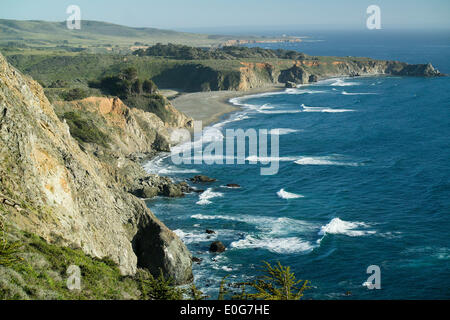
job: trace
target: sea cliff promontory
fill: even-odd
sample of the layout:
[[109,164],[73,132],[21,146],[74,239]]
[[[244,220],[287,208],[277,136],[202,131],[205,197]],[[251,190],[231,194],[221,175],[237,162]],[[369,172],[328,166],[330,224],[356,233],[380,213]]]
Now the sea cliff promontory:
[[[147,207],[144,202],[129,192],[129,180],[146,174],[130,156],[136,153],[147,153],[166,149],[169,144],[169,127],[153,114],[129,108],[119,100],[91,99],[72,103],[70,116],[65,112],[67,105],[51,105],[39,84],[9,65],[4,57],[0,55],[0,190],[4,201],[21,205],[5,207],[10,211],[5,218],[8,225],[41,237],[47,242],[78,249],[95,258],[108,258],[118,265],[123,275],[134,275],[138,268],[145,268],[157,276],[160,271],[180,284],[192,281],[191,256],[182,241],[159,220]],[[87,124],[85,128],[97,140],[92,143],[75,140],[73,131],[82,123]],[[103,131],[99,132],[92,119],[98,119],[102,125]],[[83,114],[94,115],[89,119],[80,118]],[[178,114],[179,119],[189,120],[184,115]],[[55,110],[63,116],[59,118]]]

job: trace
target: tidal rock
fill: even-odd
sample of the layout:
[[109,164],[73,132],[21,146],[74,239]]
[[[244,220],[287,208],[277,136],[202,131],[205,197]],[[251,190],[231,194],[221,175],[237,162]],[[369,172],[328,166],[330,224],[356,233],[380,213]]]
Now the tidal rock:
[[203,259],[196,257],[192,257],[192,262],[199,264],[203,261]]
[[190,193],[194,191],[195,190],[191,187],[185,182],[180,182],[178,185],[183,193]]
[[209,251],[211,252],[218,253],[224,252],[226,249],[226,247],[224,245],[221,241],[216,241],[212,243],[211,243]]
[[162,193],[164,196],[173,198],[176,197],[183,197],[184,195],[184,194],[181,189],[178,185],[168,184],[170,185],[164,185],[163,188]]
[[216,232],[212,230],[208,229],[206,231],[207,234],[215,234]]
[[238,184],[227,184],[226,187],[231,188],[240,188],[242,187]]
[[209,176],[199,175],[198,175],[194,177],[189,180],[195,183],[208,183],[215,182],[216,180],[216,179],[208,177]]
[[285,88],[296,88],[297,86],[297,84],[296,83],[291,81],[287,81],[285,84]]
[[147,269],[154,275],[159,275],[161,269],[165,277],[170,277],[175,280],[175,284],[184,284],[193,280],[192,267],[192,256],[186,247],[180,239],[160,221],[155,219],[153,215],[149,215],[141,220],[138,227],[138,231],[136,235],[133,239],[133,247],[138,258],[138,266]]
[[309,79],[309,83],[313,83],[317,82],[319,78],[318,77],[317,75],[310,75]]

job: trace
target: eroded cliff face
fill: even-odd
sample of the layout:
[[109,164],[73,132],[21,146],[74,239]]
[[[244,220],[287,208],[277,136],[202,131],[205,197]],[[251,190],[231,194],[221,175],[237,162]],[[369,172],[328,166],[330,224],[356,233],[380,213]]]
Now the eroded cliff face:
[[[154,272],[160,267],[165,274],[174,278],[178,284],[192,280],[191,255],[178,237],[157,219],[142,201],[127,192],[115,182],[116,178],[111,172],[111,166],[119,165],[120,160],[107,165],[88,151],[80,149],[79,143],[71,136],[68,125],[60,120],[38,84],[9,65],[0,54],[0,192],[22,205],[26,210],[17,211],[9,217],[10,222],[22,229],[36,234],[53,243],[81,248],[86,253],[95,257],[109,257],[117,263],[124,274],[135,274],[138,265]],[[158,131],[166,125],[149,114],[124,108],[117,100],[109,105],[92,101],[95,106],[124,132],[113,144],[117,146],[119,156],[130,149],[139,149],[140,142],[144,141],[152,147],[157,139],[157,133],[153,136],[146,136],[145,123],[155,125],[148,130]],[[143,120],[144,124],[140,126],[131,123]]]
[[257,63],[241,62],[242,67],[239,68],[240,77],[240,81],[238,85],[227,89],[245,91],[254,88],[259,88],[276,84],[306,84],[315,82],[321,79],[346,76],[352,77],[359,76],[383,75],[434,77],[443,75],[430,64],[418,64],[412,65],[396,61],[390,61],[376,60],[365,58],[338,58],[334,59],[330,57],[312,57],[311,59],[305,60],[298,60],[292,61],[290,66],[282,65],[275,63]]
[[274,84],[277,80],[278,73],[275,66],[269,63],[253,63],[241,62],[242,66],[240,69],[240,81],[237,89],[240,91],[246,91],[254,88],[258,88],[266,86],[269,84]]
[[292,67],[281,71],[278,80],[281,84],[291,82],[298,84],[305,84],[315,82],[320,79],[345,76],[353,77],[358,76],[385,75],[408,76],[431,77],[444,76],[430,64],[418,64],[412,65],[396,61],[389,61],[365,59],[329,60],[330,61],[310,60],[305,60],[293,61]]
[[126,106],[119,98],[94,97],[90,97],[85,99],[68,102],[63,101],[54,103],[55,111],[64,122],[65,113],[69,112],[78,111],[86,115],[90,114],[93,124],[107,136],[110,141],[109,145],[110,149],[124,155],[140,152],[141,153],[148,153],[154,151],[167,151],[171,143],[170,139],[170,135],[173,129],[179,127],[184,127],[188,121],[187,117],[182,117],[177,121],[177,125],[172,127],[165,123],[155,114]]

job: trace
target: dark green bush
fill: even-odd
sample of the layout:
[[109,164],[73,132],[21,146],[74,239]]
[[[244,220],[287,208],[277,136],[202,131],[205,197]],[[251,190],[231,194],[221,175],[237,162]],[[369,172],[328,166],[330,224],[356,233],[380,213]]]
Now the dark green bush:
[[83,89],[79,88],[75,88],[64,92],[62,95],[63,99],[67,101],[80,100],[85,98],[88,97],[88,92]]
[[103,147],[107,147],[110,140],[108,136],[98,129],[96,124],[93,120],[88,117],[84,116],[78,111],[65,112],[62,118],[65,119],[70,129],[71,134],[77,141],[87,143],[95,143]]

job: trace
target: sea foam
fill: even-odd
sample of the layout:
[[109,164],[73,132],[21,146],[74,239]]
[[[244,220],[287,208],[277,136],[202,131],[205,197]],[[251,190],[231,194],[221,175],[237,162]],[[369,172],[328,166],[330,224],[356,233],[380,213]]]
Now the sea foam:
[[288,192],[283,189],[281,189],[281,190],[277,192],[277,194],[280,198],[285,199],[293,199],[301,198],[305,197],[301,195]]
[[208,189],[199,195],[199,201],[195,203],[199,205],[205,205],[213,203],[210,200],[210,199],[223,196],[223,193],[218,192],[214,192],[213,193],[212,188],[208,188]]
[[375,231],[367,230],[356,230],[359,228],[367,228],[368,225],[362,222],[354,222],[344,221],[339,218],[333,218],[329,223],[321,227],[318,234],[324,236],[327,234],[340,234],[354,237],[367,235],[376,233]]
[[340,78],[336,79],[337,80],[329,85],[334,86],[355,86],[361,84],[357,82],[346,82],[342,79],[338,79]]
[[325,107],[313,107],[305,106],[303,103],[301,106],[303,110],[301,111],[306,112],[315,112],[334,113],[349,112],[353,112],[356,110],[348,109],[337,109]]
[[292,133],[300,132],[301,130],[285,128],[278,128],[274,129],[272,129],[268,132],[271,134],[274,135],[286,135]]
[[303,252],[308,252],[314,249],[313,245],[307,241],[304,241],[297,237],[277,238],[262,237],[260,238],[248,234],[245,238],[231,243],[230,247],[238,249],[265,249],[275,253],[282,254],[296,253]]

